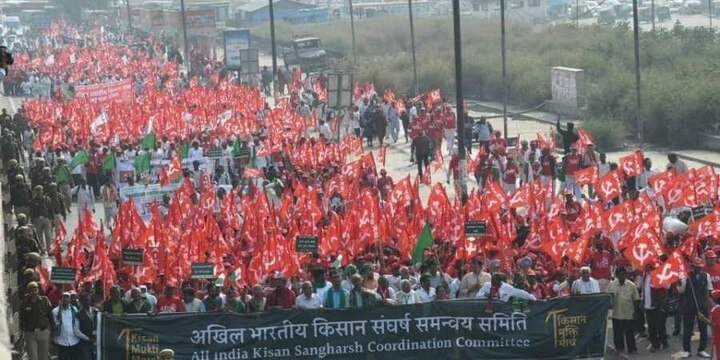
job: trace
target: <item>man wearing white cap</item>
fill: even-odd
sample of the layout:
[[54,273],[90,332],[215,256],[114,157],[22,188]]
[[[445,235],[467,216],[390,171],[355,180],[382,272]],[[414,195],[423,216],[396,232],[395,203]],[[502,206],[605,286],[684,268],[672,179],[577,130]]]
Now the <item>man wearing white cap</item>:
[[158,355],[158,359],[161,360],[173,360],[175,359],[174,355],[175,355],[173,350],[171,349],[162,349]]
[[580,270],[581,277],[573,282],[571,289],[571,294],[588,294],[599,293],[600,291],[599,285],[598,281],[590,277],[591,269],[587,266],[583,266]]
[[65,292],[62,296],[61,304],[52,311],[56,327],[54,340],[57,346],[59,360],[74,360],[78,359],[78,345],[81,339],[87,341],[91,341],[88,337],[80,331],[80,325],[76,318],[77,310],[74,306],[70,304],[71,292]]

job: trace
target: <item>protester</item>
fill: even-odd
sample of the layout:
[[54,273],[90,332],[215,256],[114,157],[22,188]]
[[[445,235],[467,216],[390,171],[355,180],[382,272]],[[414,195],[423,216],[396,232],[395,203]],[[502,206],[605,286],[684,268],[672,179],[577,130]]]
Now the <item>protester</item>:
[[580,268],[580,273],[581,277],[572,283],[571,292],[573,294],[588,294],[599,293],[600,291],[599,285],[597,280],[591,277],[591,271],[590,267],[585,266]]
[[607,287],[607,292],[613,295],[612,306],[612,322],[615,351],[622,352],[627,347],[628,354],[632,354],[637,353],[634,330],[634,312],[640,299],[636,285],[631,281],[626,279],[626,269],[622,267],[618,267],[615,271],[615,280],[612,280]]
[[62,296],[61,304],[53,310],[53,317],[57,328],[54,333],[55,337],[54,341],[57,347],[59,360],[75,360],[79,358],[79,345],[80,341],[91,341],[87,336],[80,331],[80,323],[77,318],[78,311],[76,307],[70,304],[71,293],[65,292]]
[[710,358],[710,354],[706,352],[707,340],[707,327],[701,320],[702,317],[707,318],[708,314],[708,299],[713,289],[712,280],[708,274],[704,272],[705,262],[700,258],[694,258],[692,265],[692,272],[688,275],[688,279],[682,279],[678,288],[679,292],[685,294],[684,300],[682,305],[683,323],[683,350],[681,354],[682,358],[690,358],[690,340],[696,320],[700,336],[700,341],[698,346],[697,355],[702,358]]
[[294,308],[304,310],[307,309],[317,309],[321,308],[323,304],[319,295],[313,292],[313,286],[311,282],[307,281],[303,283],[301,288],[303,293],[296,297]]

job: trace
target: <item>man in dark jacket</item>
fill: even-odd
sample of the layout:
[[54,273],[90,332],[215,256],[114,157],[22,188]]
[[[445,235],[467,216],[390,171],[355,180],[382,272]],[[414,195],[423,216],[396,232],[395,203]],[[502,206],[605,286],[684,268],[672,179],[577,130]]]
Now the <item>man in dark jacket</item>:
[[43,186],[38,185],[34,189],[34,195],[30,203],[30,218],[37,231],[40,238],[40,245],[44,253],[48,253],[53,239],[51,235],[52,224],[51,220],[54,216],[52,209],[50,198],[44,194]]
[[[97,309],[92,306],[90,296],[87,294],[83,294],[80,298],[79,304],[80,304],[77,315],[77,319],[80,331],[91,339],[94,339],[95,327],[95,322],[97,313]],[[79,360],[91,360],[95,358],[93,353],[94,347],[92,341],[81,340],[79,347]]]
[[54,317],[52,315],[52,306],[47,297],[39,295],[39,286],[37,282],[32,282],[27,285],[28,292],[20,305],[20,327],[23,332],[29,359],[34,360],[46,359],[50,344],[50,337],[52,329],[55,329]]
[[703,269],[706,263],[700,258],[695,258],[692,263],[692,270],[687,279],[682,279],[678,291],[685,294],[681,309],[683,316],[683,350],[681,353],[681,358],[690,358],[690,342],[696,320],[700,334],[700,341],[698,347],[698,356],[702,358],[710,358],[710,354],[706,352],[707,340],[707,325],[700,320],[700,315],[708,317],[708,301],[710,293],[713,289],[711,278]]
[[429,157],[431,153],[431,140],[427,135],[426,131],[422,131],[422,133],[414,138],[411,144],[411,148],[413,149],[418,168],[418,174],[422,179],[423,173],[423,164],[426,169],[429,164]]
[[31,191],[29,187],[24,181],[23,175],[17,174],[14,182],[10,188],[10,202],[14,209],[16,215],[22,213],[27,215],[29,212],[30,203],[32,196]]
[[372,118],[373,123],[374,121],[374,126],[375,134],[378,138],[379,144],[382,148],[386,134],[388,122],[386,116],[381,107],[377,107],[374,112]]
[[567,130],[563,130],[561,127],[560,122],[558,119],[556,126],[557,131],[562,137],[564,150],[565,154],[569,153],[572,145],[579,140],[579,135],[574,129],[574,123],[570,122],[567,123]]

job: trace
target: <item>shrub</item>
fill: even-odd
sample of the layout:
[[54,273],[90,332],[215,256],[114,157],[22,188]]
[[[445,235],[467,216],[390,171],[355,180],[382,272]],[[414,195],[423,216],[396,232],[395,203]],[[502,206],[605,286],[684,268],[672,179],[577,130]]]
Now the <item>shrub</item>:
[[609,118],[593,118],[586,120],[584,120],[580,127],[588,131],[592,136],[595,143],[596,147],[602,151],[608,151],[621,148],[627,140],[630,134],[628,127],[625,123],[613,120]]

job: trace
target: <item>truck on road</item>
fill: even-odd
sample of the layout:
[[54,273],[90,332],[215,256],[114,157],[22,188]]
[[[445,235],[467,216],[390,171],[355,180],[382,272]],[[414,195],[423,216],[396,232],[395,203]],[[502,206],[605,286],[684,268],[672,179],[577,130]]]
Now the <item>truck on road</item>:
[[316,37],[305,37],[301,38],[297,38],[293,40],[291,47],[283,50],[283,58],[286,66],[300,66],[304,71],[321,70],[325,68],[327,64],[327,56],[326,51],[322,48],[322,44],[320,39]]

